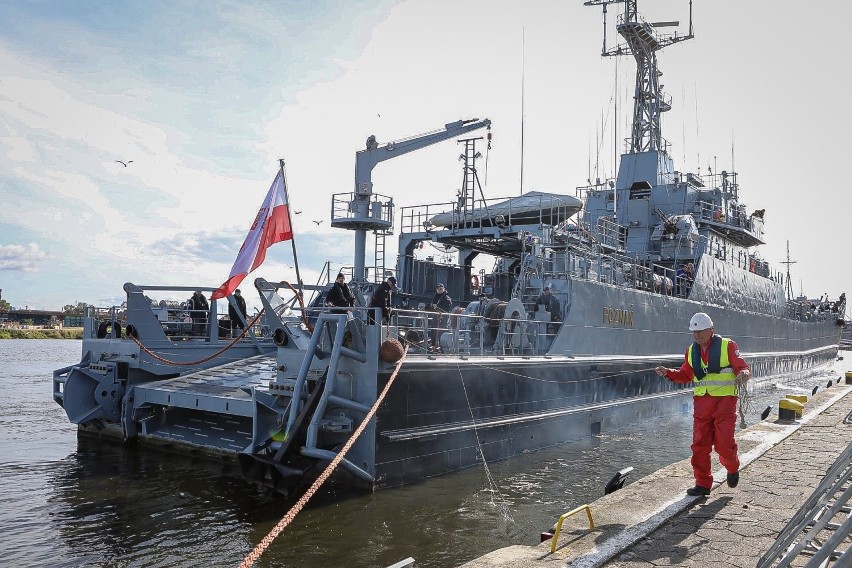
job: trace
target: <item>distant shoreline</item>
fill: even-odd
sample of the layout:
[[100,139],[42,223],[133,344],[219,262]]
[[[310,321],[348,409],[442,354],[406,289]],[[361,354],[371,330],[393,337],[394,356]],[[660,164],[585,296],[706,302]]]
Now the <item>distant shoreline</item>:
[[72,339],[81,340],[83,337],[83,329],[80,327],[68,327],[60,329],[20,329],[0,328],[0,339]]

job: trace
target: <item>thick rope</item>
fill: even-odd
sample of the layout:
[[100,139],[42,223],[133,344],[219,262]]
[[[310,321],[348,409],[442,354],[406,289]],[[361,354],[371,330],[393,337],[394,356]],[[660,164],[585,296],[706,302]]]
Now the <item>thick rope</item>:
[[262,309],[247,325],[239,335],[218,351],[208,356],[196,361],[182,362],[168,360],[158,355],[147,348],[133,335],[128,335],[140,348],[144,352],[156,360],[174,366],[188,366],[197,365],[206,362],[215,358],[229,349],[245,336],[248,331],[264,313]]
[[[747,423],[745,417],[747,413],[751,412],[752,406],[752,396],[747,387],[745,381],[737,377],[736,381],[738,389],[739,398],[738,403],[738,413],[740,417],[740,428],[747,428]],[[561,384],[566,381],[544,379],[507,370],[476,363],[468,360],[467,363],[478,367],[484,369],[516,376],[525,379],[541,382]],[[654,370],[654,367],[639,369],[601,375],[593,379],[584,379],[575,382],[590,382],[602,379],[614,378],[618,376],[650,371]],[[711,387],[710,390],[714,388],[724,388],[722,387]],[[406,340],[401,343],[407,344]]]
[[747,428],[747,423],[745,417],[747,413],[751,411],[752,402],[751,395],[747,386],[747,380],[744,379],[738,374],[735,380],[739,397],[738,398],[738,411],[740,418],[740,428]]
[[286,284],[294,294],[298,301],[301,309],[302,319],[309,333],[313,333],[314,326],[308,322],[306,315],[305,308],[302,296],[289,282],[282,280],[280,284]]
[[356,430],[337,455],[291,509],[285,515],[278,523],[245,558],[238,568],[250,568],[261,556],[278,535],[290,524],[311,498],[332,473],[361,434],[373,417],[389,390],[406,358],[407,352],[407,347],[384,388],[374,404]]

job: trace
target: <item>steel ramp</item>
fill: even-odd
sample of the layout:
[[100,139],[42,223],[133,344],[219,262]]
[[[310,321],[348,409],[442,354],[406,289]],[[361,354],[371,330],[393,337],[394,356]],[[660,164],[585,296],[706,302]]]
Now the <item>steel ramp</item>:
[[276,355],[259,355],[247,359],[177,377],[135,386],[130,394],[133,416],[138,419],[142,437],[158,439],[163,443],[174,442],[230,453],[241,452],[252,443],[254,407],[251,391],[253,387],[265,387],[276,378]]
[[781,531],[773,546],[757,562],[757,568],[784,568],[790,566],[804,566],[808,568],[831,566],[850,566],[849,537],[852,529],[852,444],[851,442],[830,468],[822,481],[806,502],[795,514]]
[[134,408],[140,408],[144,405],[155,405],[249,417],[253,416],[251,386],[266,386],[276,378],[276,355],[259,355],[247,359],[169,379],[146,383],[134,387]]

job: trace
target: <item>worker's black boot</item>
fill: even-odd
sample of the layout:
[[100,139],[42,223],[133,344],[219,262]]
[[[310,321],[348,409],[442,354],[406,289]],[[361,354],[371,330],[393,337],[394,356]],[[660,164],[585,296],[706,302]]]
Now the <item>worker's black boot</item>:
[[739,479],[739,471],[727,474],[727,485],[732,488],[734,488],[738,485]]

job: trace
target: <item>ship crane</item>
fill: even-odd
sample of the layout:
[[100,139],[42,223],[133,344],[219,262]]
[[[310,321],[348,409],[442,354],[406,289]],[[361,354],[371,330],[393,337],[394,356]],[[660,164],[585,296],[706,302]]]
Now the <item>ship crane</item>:
[[379,198],[384,196],[374,195],[371,174],[374,167],[379,163],[483,127],[490,128],[491,121],[487,119],[467,119],[448,123],[441,129],[382,144],[377,143],[375,136],[367,138],[366,149],[356,152],[355,186],[353,194],[338,194],[333,196],[332,211],[332,227],[343,228],[355,231],[354,271],[353,278],[360,282],[366,281],[365,264],[366,236],[368,230],[385,231],[392,229],[393,223],[393,206],[392,197],[383,202]]

